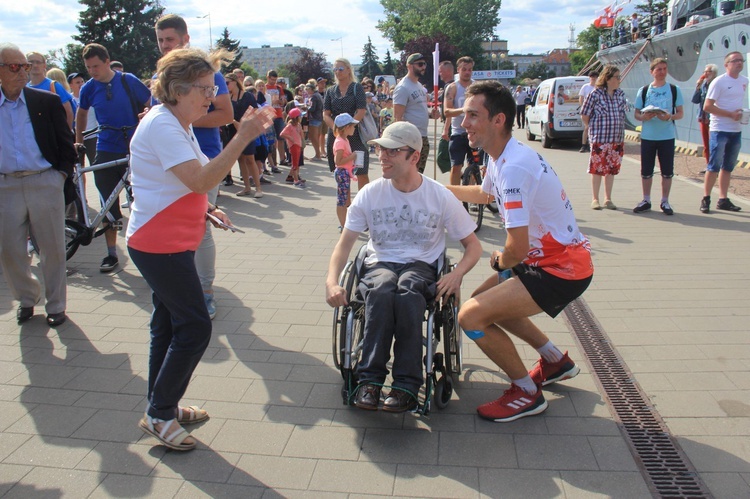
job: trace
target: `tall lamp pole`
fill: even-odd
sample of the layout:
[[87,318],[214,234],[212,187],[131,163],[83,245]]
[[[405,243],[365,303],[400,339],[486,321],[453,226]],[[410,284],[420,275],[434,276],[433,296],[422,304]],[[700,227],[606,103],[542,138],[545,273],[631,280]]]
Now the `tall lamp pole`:
[[340,41],[341,47],[341,56],[343,59],[343,36],[335,39],[331,39],[331,41]]
[[211,16],[210,11],[208,14],[201,16],[197,16],[197,18],[203,19],[208,18],[209,28],[209,49],[210,51],[213,47],[213,41],[211,29]]

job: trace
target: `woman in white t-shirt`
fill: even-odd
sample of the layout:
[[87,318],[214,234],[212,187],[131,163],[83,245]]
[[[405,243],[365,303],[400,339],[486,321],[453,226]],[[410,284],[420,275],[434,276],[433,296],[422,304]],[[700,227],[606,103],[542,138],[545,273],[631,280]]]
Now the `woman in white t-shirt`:
[[219,63],[228,53],[222,50],[209,56],[197,49],[178,49],[168,53],[157,63],[157,76],[152,85],[153,96],[162,103],[151,109],[138,126],[130,146],[134,198],[126,238],[130,256],[151,289],[154,308],[150,324],[151,344],[150,348],[147,411],[139,426],[169,448],[181,451],[192,450],[197,444],[180,425],[208,420],[208,412],[197,407],[179,407],[179,402],[186,390],[189,381],[208,344],[211,333],[211,324],[194,261],[194,254],[203,237],[207,213],[231,227],[231,222],[222,211],[208,203],[206,193],[224,178],[247,144],[261,134],[273,122],[273,109],[248,109],[241,121],[235,136],[218,156],[210,161],[203,154],[193,133],[192,123],[206,114],[217,93],[213,78]]

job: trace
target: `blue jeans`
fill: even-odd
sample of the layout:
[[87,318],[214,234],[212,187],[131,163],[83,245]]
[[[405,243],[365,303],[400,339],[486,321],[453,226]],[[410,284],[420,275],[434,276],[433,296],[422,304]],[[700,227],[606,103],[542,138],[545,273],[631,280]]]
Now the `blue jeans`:
[[721,170],[732,172],[737,162],[738,156],[741,146],[741,132],[732,132],[710,131],[709,136],[710,151],[709,162],[706,169],[711,172],[717,173]]
[[393,385],[417,393],[423,381],[422,372],[422,324],[427,303],[433,301],[435,296],[436,267],[422,262],[403,264],[380,262],[365,268],[358,289],[365,302],[365,324],[362,354],[358,370],[359,383],[384,383],[388,372],[386,365],[390,358],[391,344],[394,339]]
[[167,420],[175,418],[178,404],[185,392],[192,375],[209,343],[212,327],[204,299],[202,289],[195,266],[194,251],[171,254],[146,253],[128,247],[130,256],[152,291],[153,310],[150,326],[151,336],[147,402],[147,414],[152,417]]

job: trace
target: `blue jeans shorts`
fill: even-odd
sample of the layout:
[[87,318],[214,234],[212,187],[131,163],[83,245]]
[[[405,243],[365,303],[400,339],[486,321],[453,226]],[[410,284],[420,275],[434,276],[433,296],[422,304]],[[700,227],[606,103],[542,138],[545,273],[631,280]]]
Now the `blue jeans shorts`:
[[732,132],[710,131],[709,136],[710,152],[709,161],[706,170],[712,172],[717,173],[721,170],[732,172],[737,162],[738,156],[741,146],[741,132]]

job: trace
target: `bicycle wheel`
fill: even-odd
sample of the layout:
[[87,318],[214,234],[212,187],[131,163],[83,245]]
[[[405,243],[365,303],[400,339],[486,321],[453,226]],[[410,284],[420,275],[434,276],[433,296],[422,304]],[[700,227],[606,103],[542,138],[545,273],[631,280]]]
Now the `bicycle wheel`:
[[[481,185],[482,182],[481,175],[479,168],[476,164],[472,164],[467,167],[462,176],[462,185]],[[464,207],[476,223],[476,228],[474,232],[478,232],[481,227],[485,205],[483,204],[463,203]]]
[[85,227],[74,220],[65,220],[65,240],[66,260],[68,260],[74,255],[81,243],[85,235],[86,230]]

